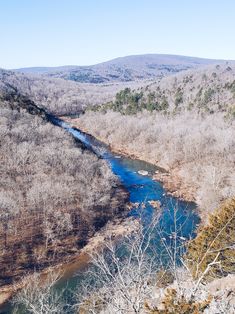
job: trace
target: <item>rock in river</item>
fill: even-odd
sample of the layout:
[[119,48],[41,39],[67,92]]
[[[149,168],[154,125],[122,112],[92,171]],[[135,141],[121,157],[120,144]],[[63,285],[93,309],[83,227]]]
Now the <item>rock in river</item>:
[[148,175],[148,171],[144,170],[140,170],[137,172],[141,175],[144,175],[142,176]]

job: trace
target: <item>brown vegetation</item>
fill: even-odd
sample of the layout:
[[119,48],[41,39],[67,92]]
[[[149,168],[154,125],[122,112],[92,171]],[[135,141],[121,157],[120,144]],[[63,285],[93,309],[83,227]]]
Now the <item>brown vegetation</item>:
[[115,100],[101,105],[94,106],[93,110],[105,112],[110,109],[125,114],[134,114],[140,111],[147,110],[151,112],[156,111],[164,113],[170,113],[175,114],[187,111],[191,112],[192,114],[196,113],[211,114],[221,112],[225,117],[234,118],[235,114],[235,66],[231,63],[231,67],[226,64],[213,65],[183,72],[151,82],[143,84],[141,88],[137,88],[134,90],[127,88],[117,93]]
[[113,112],[109,112],[105,114],[90,112],[82,116],[76,120],[76,125],[87,131],[96,137],[109,144],[113,149],[125,152],[136,157],[150,162],[164,168],[180,178],[191,192],[202,209],[209,211],[213,208],[217,207],[221,200],[228,198],[235,194],[235,174],[234,170],[235,160],[234,158],[235,154],[235,126],[233,121],[226,121],[219,115],[210,115],[203,117],[186,113],[174,116],[167,116],[156,113],[151,114],[146,112],[131,116],[124,116],[119,113]]
[[[167,170],[162,179],[174,191],[174,195],[194,199],[207,214],[224,200],[235,195],[235,127],[234,123],[235,75],[234,66],[218,65],[183,73],[151,83],[136,91],[124,90],[112,101],[116,91],[120,90],[121,85],[83,85],[58,79],[26,76],[1,70],[0,89],[12,91],[0,100],[0,173],[1,177],[0,190],[0,285],[9,283],[34,269],[38,270],[57,262],[78,251],[98,229],[114,216],[122,216],[124,208],[120,205],[127,196],[124,192],[121,196],[119,183],[104,161],[100,160],[62,130],[53,126],[46,121],[46,114],[29,99],[19,94],[18,90],[57,114],[71,114],[83,111],[86,106],[99,104],[94,109],[102,112],[88,112],[77,120],[77,126],[109,144],[113,149],[153,163]],[[91,279],[97,278],[97,284],[80,297],[80,310],[107,313],[118,309],[119,313],[140,313],[144,310],[154,313],[218,313],[218,308],[225,313],[234,313],[234,305],[229,304],[230,291],[216,292],[211,298],[205,285],[208,279],[234,273],[234,200],[230,200],[212,215],[207,215],[209,221],[199,228],[197,237],[189,243],[188,255],[180,257],[182,269],[178,267],[175,253],[169,271],[170,277],[166,276],[167,284],[157,277],[162,270],[162,264],[154,265],[151,256],[145,256],[149,242],[146,249],[142,246],[145,241],[136,234],[128,239],[129,254],[120,260],[111,241],[104,255],[94,251],[94,263],[98,270]],[[34,303],[35,295],[28,289],[23,304],[29,299]],[[45,285],[46,303],[50,305],[50,295]],[[39,291],[35,285],[36,295],[41,295]],[[89,244],[96,246],[96,241]]]
[[204,280],[208,279],[212,280],[216,277],[222,277],[235,272],[235,199],[231,199],[226,201],[220,208],[210,215],[208,224],[202,227],[198,231],[197,237],[193,240],[189,242],[187,258],[189,262],[189,266],[192,270],[193,278],[199,279],[203,274]]
[[[101,84],[79,83],[58,78],[36,75],[16,73],[10,71],[0,70],[0,90],[3,84],[16,88],[21,93],[28,96],[42,107],[43,106],[55,114],[64,115],[77,114],[83,111],[88,107],[95,107],[96,110],[105,110],[109,108],[129,114],[144,110],[177,113],[184,111],[210,113],[222,112],[225,116],[234,116],[235,86],[235,68],[234,64],[226,64],[222,64],[205,66],[199,68],[181,72],[176,74],[165,77],[156,78],[149,80],[141,80],[126,82],[110,82]],[[121,98],[117,103],[113,102],[116,94],[125,88],[130,88],[129,103],[126,103]]]
[[[156,233],[162,234],[158,224],[158,215],[147,228],[140,225],[122,238],[121,244],[113,241],[108,236],[105,244],[102,248],[90,250],[91,265],[85,275],[85,280],[77,291],[77,304],[72,306],[81,314],[95,313],[146,314],[167,314],[202,314],[215,314],[220,313],[233,314],[235,309],[234,300],[235,286],[233,281],[234,277],[224,278],[226,285],[218,282],[214,283],[214,291],[210,284],[206,284],[208,272],[203,271],[198,278],[194,278],[192,268],[188,266],[193,257],[195,265],[199,265],[196,255],[191,256],[183,255],[185,242],[174,241],[170,243],[161,238],[163,244],[169,258],[168,264],[162,263],[162,251],[157,250],[155,241],[151,240]],[[27,284],[15,299],[16,303],[25,306],[27,310],[47,307],[57,309],[63,296],[63,291],[59,290],[57,294],[51,288],[55,281],[46,282],[41,288],[29,279]],[[217,261],[210,261],[211,254],[210,245],[205,238],[200,237],[197,241],[200,247],[205,247],[205,259],[206,269],[212,270]],[[222,222],[214,228],[210,238],[216,240],[225,231]],[[171,233],[175,240],[180,239],[181,229],[176,219]],[[231,255],[223,255],[221,259],[221,270],[226,263],[231,261]],[[221,250],[226,249],[226,242],[221,242]],[[208,228],[204,227],[202,232],[207,233]],[[66,309],[70,308],[72,304],[66,304]],[[37,273],[33,278],[37,281]],[[178,264],[180,258],[182,264]],[[62,309],[66,301],[63,301]],[[53,275],[48,278],[53,279]]]
[[[128,313],[177,314],[199,314],[203,313],[207,314],[226,313],[230,314],[234,313],[234,287],[222,287],[216,291],[211,292],[211,288],[204,283],[208,273],[203,272],[198,281],[193,278],[191,269],[187,267],[188,256],[176,255],[174,251],[181,252],[183,243],[179,243],[175,246],[167,243],[162,239],[169,257],[169,263],[162,265],[160,256],[156,248],[151,241],[151,234],[158,230],[158,225],[154,223],[148,227],[146,233],[142,227],[131,236],[129,235],[123,239],[122,244],[125,248],[125,256],[121,255],[118,247],[107,241],[106,248],[101,252],[92,252],[92,261],[96,268],[90,270],[88,274],[92,274],[91,283],[84,286],[84,288],[78,291],[78,313],[84,314],[91,313],[118,313],[123,314]],[[214,235],[214,239],[220,233],[223,227],[219,225]],[[209,269],[213,268],[212,264],[208,259],[206,262]],[[182,261],[181,268],[176,261],[179,257]],[[206,252],[205,256],[209,257],[211,252]],[[180,226],[176,227],[180,235]],[[225,256],[225,260],[229,261],[228,256]],[[227,247],[224,242],[221,247]],[[174,238],[178,237],[177,231]]]
[[159,83],[150,84],[147,89],[148,93],[154,93],[155,95],[154,99],[158,100],[158,97],[165,97],[169,105],[169,111],[176,113],[186,110],[193,112],[214,113],[221,112],[226,115],[234,115],[235,93],[234,87],[235,75],[235,68],[234,64],[219,64],[215,65],[211,65],[200,69],[186,71],[167,78],[163,78]]
[[103,103],[112,100],[117,92],[121,90],[126,86],[133,88],[142,86],[143,82],[110,83],[104,84],[96,84],[78,83],[61,79],[51,78],[29,75],[24,75],[20,73],[15,73],[11,71],[0,70],[0,90],[4,88],[11,89],[17,89],[22,94],[27,96],[42,107],[54,114],[60,115],[67,114],[76,114],[81,112],[88,106]]
[[[50,124],[38,114],[36,106],[26,98],[19,95],[3,95],[0,101],[0,236],[0,285],[10,283],[24,274],[35,269],[40,269],[63,260],[68,256],[77,252],[97,230],[113,217],[122,215],[124,208],[123,203],[127,196],[122,190],[117,179],[112,173],[107,164],[85,149],[63,130]],[[33,108],[36,115],[29,114]]]
[[207,299],[203,301],[187,300],[184,295],[178,295],[178,294],[176,290],[171,288],[172,289],[167,289],[160,308],[158,307],[151,308],[147,303],[146,306],[146,312],[150,314],[197,314],[204,313],[205,310],[209,307],[211,300],[210,298]]

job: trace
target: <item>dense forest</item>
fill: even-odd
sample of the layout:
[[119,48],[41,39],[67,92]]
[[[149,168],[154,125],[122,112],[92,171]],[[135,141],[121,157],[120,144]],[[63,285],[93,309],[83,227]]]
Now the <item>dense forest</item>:
[[1,36],[0,63],[0,314],[235,314],[235,40],[235,1],[180,1],[74,0],[62,1],[0,0],[0,32]]
[[122,83],[122,82],[103,84],[92,84],[80,83],[54,78],[50,78],[37,75],[26,75],[19,73],[0,69],[0,88],[11,88],[15,89],[20,93],[27,96],[36,103],[50,111],[52,113],[58,115],[65,115],[78,114],[84,111],[85,107],[106,102],[112,100],[117,92],[126,87],[134,88],[135,87],[142,86],[143,82],[134,82]]
[[233,64],[220,64],[204,67],[201,69],[184,71],[180,73],[163,78],[156,81],[147,83],[142,87],[134,90],[129,88],[124,89],[117,93],[114,100],[105,104],[97,105],[92,108],[95,111],[100,111],[105,112],[109,110],[120,112],[127,115],[132,114],[146,110],[151,112],[156,111],[161,112],[165,114],[169,113],[176,114],[184,111],[197,112],[205,114],[211,114],[221,112],[227,117],[234,117],[235,111],[234,105],[235,93],[235,69]]
[[[95,233],[115,218],[123,219],[127,214],[128,194],[123,188],[106,161],[98,157],[65,131],[50,122],[51,114],[57,115],[84,131],[105,142],[115,153],[126,155],[149,162],[165,170],[155,172],[153,179],[162,182],[167,191],[175,197],[195,202],[202,221],[192,239],[188,241],[182,235],[177,215],[173,217],[172,232],[166,236],[158,228],[161,211],[154,211],[153,220],[146,229],[140,224],[129,234],[121,238],[121,244],[112,241],[113,232],[105,237],[102,249],[94,250],[90,256],[93,267],[89,268],[85,285],[76,292],[73,311],[83,314],[92,313],[140,313],[163,314],[234,313],[234,236],[235,154],[234,93],[235,70],[232,64],[221,63],[190,70],[153,80],[123,83],[93,84],[79,83],[43,75],[23,74],[0,70],[0,170],[1,180],[0,215],[1,219],[0,230],[0,283],[2,287],[20,280],[28,273],[32,275],[13,301],[17,309],[22,307],[30,313],[65,313],[71,304],[66,304],[61,291],[55,295],[53,288],[58,279],[57,274],[52,274],[42,283],[40,279],[40,271],[54,265],[68,261],[85,246]],[[162,262],[163,252],[159,256],[152,240],[152,232],[158,236],[169,257],[169,263]],[[131,204],[145,209],[146,204]],[[125,254],[120,256],[119,247]]]
[[[235,191],[235,174],[234,170],[235,162],[234,158],[235,154],[235,126],[233,120],[224,120],[222,114],[218,114],[208,115],[203,117],[199,114],[186,112],[172,116],[167,116],[157,112],[141,112],[136,115],[126,115],[116,112],[109,111],[104,114],[100,112],[88,112],[77,120],[73,120],[75,125],[97,137],[111,146],[114,150],[122,152],[150,162],[166,169],[172,174],[168,179],[173,180],[180,178],[181,186],[174,187],[174,191],[180,190],[180,187],[186,190],[186,196],[196,201],[201,208],[203,212],[211,210],[220,204],[221,200],[223,200],[234,195]],[[183,196],[179,192],[178,196]]]
[[56,115],[64,115],[79,114],[89,108],[96,110],[106,111],[110,109],[125,114],[134,114],[140,111],[146,110],[151,111],[159,111],[163,113],[171,113],[176,114],[185,111],[198,112],[206,114],[211,113],[221,112],[226,116],[230,117],[234,115],[234,92],[235,68],[233,63],[229,64],[217,64],[204,66],[201,68],[184,71],[155,79],[131,81],[129,82],[112,82],[100,84],[94,84],[82,83],[56,78],[51,78],[43,75],[29,74],[25,74],[4,70],[0,70],[0,84],[8,85],[15,88],[22,94],[26,95],[42,107],[46,108]]
[[46,112],[38,107],[28,98],[14,92],[5,91],[0,94],[0,179],[0,244],[1,248],[0,259],[0,286],[7,284],[21,278],[25,274],[65,260],[78,252],[80,248],[84,246],[90,237],[108,221],[114,217],[121,217],[125,208],[124,203],[128,196],[122,189],[119,182],[105,162],[83,147],[81,143],[77,142],[61,128],[54,126],[49,122]]

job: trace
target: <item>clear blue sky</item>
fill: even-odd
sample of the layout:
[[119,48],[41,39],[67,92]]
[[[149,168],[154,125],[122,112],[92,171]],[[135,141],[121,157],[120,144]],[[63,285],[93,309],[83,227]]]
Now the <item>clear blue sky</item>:
[[117,57],[126,55],[150,53],[159,53],[176,54],[212,58],[235,59],[235,0],[0,0],[0,68],[12,68],[32,66],[52,66],[73,64],[82,65],[93,64]]

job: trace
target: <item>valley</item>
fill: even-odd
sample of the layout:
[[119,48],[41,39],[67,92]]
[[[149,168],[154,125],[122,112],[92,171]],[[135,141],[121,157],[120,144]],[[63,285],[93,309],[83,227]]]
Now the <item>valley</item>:
[[[217,302],[217,294],[224,297],[225,289],[217,291],[212,303],[205,287],[219,278],[234,276],[234,261],[233,235],[234,231],[235,159],[234,88],[235,70],[233,61],[210,60],[176,56],[144,55],[119,59],[91,67],[91,77],[84,74],[89,69],[78,67],[63,67],[56,69],[20,69],[16,71],[0,70],[0,134],[1,184],[0,213],[1,221],[0,290],[6,294],[10,291],[14,298],[3,308],[1,313],[25,312],[38,299],[29,294],[30,289],[38,295],[45,290],[50,306],[59,306],[57,313],[75,313],[81,309],[85,314],[94,308],[97,314],[116,306],[109,294],[110,290],[123,303],[123,288],[131,300],[138,291],[147,313],[155,313],[153,309],[159,304],[153,298],[153,294],[168,298],[167,293],[177,285],[184,291],[184,282],[187,282],[198,305],[202,302],[211,307]],[[62,275],[59,281],[41,283],[43,289],[34,286],[30,278],[60,268],[70,275]],[[88,291],[81,292],[83,283],[92,279],[104,271],[104,277],[98,276],[97,287],[93,283]],[[93,294],[104,303],[98,312],[96,303],[89,305]],[[148,280],[149,284],[148,293],[134,284]],[[149,276],[146,266],[149,262],[153,267]],[[119,263],[123,263],[121,274],[116,273]],[[208,246],[221,253],[215,256],[213,251],[207,251]],[[144,69],[150,67],[152,61],[156,63],[147,74]],[[221,268],[217,268],[217,259],[221,256]],[[96,263],[96,271],[90,265],[90,260]],[[121,67],[120,76],[116,76],[117,66]],[[132,70],[130,76],[125,76],[130,66]],[[164,284],[159,276],[164,271]],[[108,269],[112,264],[116,265],[114,270]],[[86,276],[86,268],[93,275]],[[80,293],[79,297],[74,302],[74,296]],[[55,295],[59,296],[57,302],[53,299]],[[78,274],[82,263],[82,273]]]

